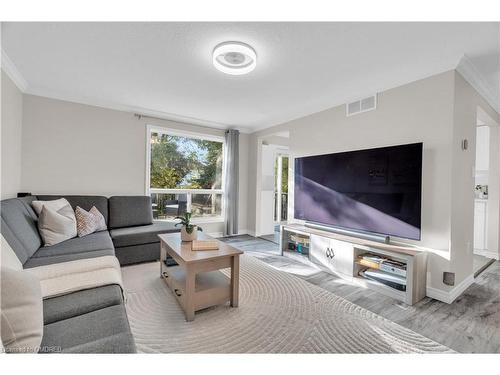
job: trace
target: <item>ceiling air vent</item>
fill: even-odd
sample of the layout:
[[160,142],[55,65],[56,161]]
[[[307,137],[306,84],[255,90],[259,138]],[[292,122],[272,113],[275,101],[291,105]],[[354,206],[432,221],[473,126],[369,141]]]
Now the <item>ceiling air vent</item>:
[[371,96],[352,102],[346,104],[346,116],[350,116],[361,113],[369,111],[376,109],[377,102],[377,98],[376,94]]

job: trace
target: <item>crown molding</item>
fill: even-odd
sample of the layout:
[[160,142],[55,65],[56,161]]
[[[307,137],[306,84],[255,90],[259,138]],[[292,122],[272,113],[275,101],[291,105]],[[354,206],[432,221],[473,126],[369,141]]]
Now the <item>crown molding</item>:
[[125,112],[128,112],[156,118],[160,120],[171,121],[206,127],[226,130],[231,128],[239,130],[242,133],[249,133],[251,129],[239,128],[225,124],[176,114],[139,107],[108,102],[96,99],[92,99],[58,93],[47,89],[39,89],[31,87],[12,61],[3,49],[1,49],[1,68],[15,84],[22,93],[64,101]]
[[21,92],[25,93],[28,88],[28,83],[12,61],[8,56],[2,48],[1,53],[1,68],[10,78],[14,82]]
[[135,114],[160,120],[182,123],[215,129],[220,129],[224,130],[231,129],[236,129],[243,133],[249,133],[249,129],[235,127],[230,125],[182,115],[160,111],[134,106],[110,102],[102,100],[82,97],[73,95],[65,94],[50,90],[28,87],[25,93],[31,95],[85,105],[124,112]]
[[500,114],[500,94],[496,92],[493,88],[480,72],[468,56],[464,55],[459,62],[456,69],[471,86],[481,95],[496,112]]

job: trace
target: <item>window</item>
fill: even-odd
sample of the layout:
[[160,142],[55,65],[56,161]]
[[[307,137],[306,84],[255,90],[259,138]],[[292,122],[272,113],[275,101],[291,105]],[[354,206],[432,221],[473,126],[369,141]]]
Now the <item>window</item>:
[[177,216],[182,215],[186,212],[192,212],[194,218],[199,220],[222,220],[223,212],[223,202],[224,170],[223,166],[224,144],[224,137],[204,136],[148,126],[147,137],[147,177],[146,186],[147,194],[151,194],[153,205],[153,215],[155,219],[171,220]]

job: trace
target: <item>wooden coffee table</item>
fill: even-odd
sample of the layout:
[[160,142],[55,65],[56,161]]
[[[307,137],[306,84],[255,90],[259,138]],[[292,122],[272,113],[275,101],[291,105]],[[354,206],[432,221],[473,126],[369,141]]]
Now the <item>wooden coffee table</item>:
[[[184,311],[187,321],[194,320],[195,312],[208,307],[223,304],[229,301],[232,307],[238,307],[239,291],[239,257],[243,252],[219,240],[219,250],[191,251],[192,242],[181,242],[180,233],[158,235],[161,241],[160,274],[174,294],[178,302]],[[168,254],[178,263],[178,266],[167,267],[165,263]],[[229,278],[218,270],[231,267],[231,277]],[[199,232],[198,239],[214,239]]]

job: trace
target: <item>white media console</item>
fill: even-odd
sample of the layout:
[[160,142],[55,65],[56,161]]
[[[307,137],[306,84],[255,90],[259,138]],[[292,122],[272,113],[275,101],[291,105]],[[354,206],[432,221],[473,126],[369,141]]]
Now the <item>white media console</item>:
[[[426,294],[426,281],[427,253],[410,246],[404,246],[378,242],[349,235],[336,233],[308,227],[296,224],[281,225],[280,248],[283,255],[290,251],[288,247],[291,236],[303,238],[309,243],[307,254],[308,259],[319,266],[324,270],[362,286],[372,289],[408,304],[412,305],[424,298]],[[359,257],[366,254],[371,254],[406,264],[406,290],[399,290],[379,282],[362,277],[360,273],[370,267],[360,264]]]

